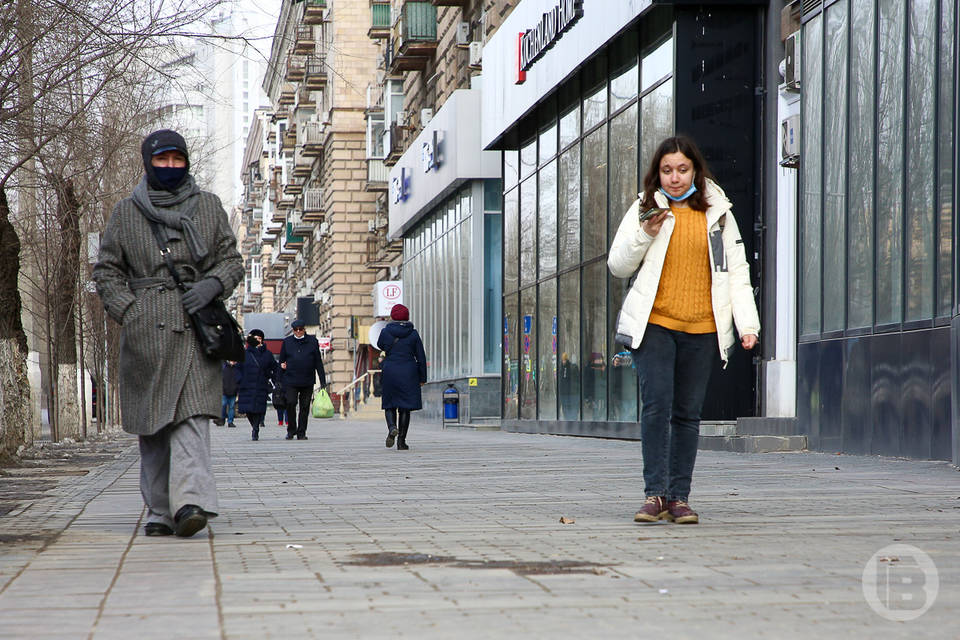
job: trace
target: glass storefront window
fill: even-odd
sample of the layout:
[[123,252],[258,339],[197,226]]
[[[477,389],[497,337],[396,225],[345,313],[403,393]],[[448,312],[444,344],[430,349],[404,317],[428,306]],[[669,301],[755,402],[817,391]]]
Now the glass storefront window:
[[537,356],[537,328],[536,287],[530,287],[520,292],[520,321],[519,325],[520,373],[520,419],[537,419],[537,395],[538,379]]
[[537,165],[537,138],[533,139],[521,147],[520,156],[520,179],[522,180],[528,177],[535,172]]
[[902,321],[903,229],[903,177],[904,119],[905,17],[905,4],[899,0],[880,0],[878,22],[878,72],[877,137],[876,306],[876,323],[881,324],[898,323]]
[[622,219],[627,210],[637,198],[638,188],[637,172],[638,168],[637,127],[638,105],[634,104],[612,119],[610,125],[610,180],[608,237],[611,243]]
[[907,57],[908,61],[907,118],[911,133],[906,139],[907,148],[906,217],[905,222],[909,241],[906,246],[905,321],[933,318],[934,314],[934,210],[936,145],[935,98],[936,43],[938,3],[934,0],[916,0],[910,3]]
[[579,269],[560,276],[558,296],[558,325],[557,348],[560,354],[557,376],[557,392],[559,399],[560,420],[575,421],[580,419],[581,376],[580,339],[580,300]]
[[519,150],[503,150],[503,173],[504,189],[508,189],[518,184],[519,178]]
[[503,419],[518,419],[519,413],[518,396],[520,375],[518,338],[519,334],[519,320],[518,316],[519,300],[519,294],[515,293],[504,297],[503,310],[503,341],[503,361],[501,373],[503,408]]
[[557,268],[557,165],[555,161],[541,169],[538,175],[539,185],[539,211],[537,223],[539,251],[539,277],[543,278],[555,273]]
[[823,113],[824,139],[831,142],[823,147],[824,154],[823,243],[823,280],[831,285],[823,288],[823,331],[835,331],[844,329],[846,300],[845,282],[846,176],[846,128],[847,46],[847,0],[840,0],[826,9],[825,42],[824,53],[826,60],[824,71],[825,76]]
[[520,188],[520,280],[521,286],[537,282],[537,266],[538,262],[537,251],[537,184],[535,179],[529,179],[521,183]]
[[582,260],[588,260],[607,252],[606,222],[607,202],[607,133],[605,124],[585,137],[583,143],[583,162],[581,184],[584,218],[591,222],[581,226],[583,243],[582,248]]
[[954,102],[954,68],[956,64],[954,38],[956,3],[942,1],[940,24],[940,63],[937,150],[938,159],[937,212],[938,217],[937,310],[937,317],[948,317],[952,314],[953,296],[953,201],[955,185],[955,173],[953,147],[956,134],[953,127],[956,106]]
[[639,79],[638,76],[638,65],[634,63],[619,73],[611,79],[609,91],[610,93],[610,111],[612,114],[627,104],[637,96]]
[[519,189],[515,188],[504,195],[503,230],[503,242],[504,270],[503,293],[509,293],[518,290],[519,281]]
[[644,55],[642,59],[641,72],[641,79],[640,90],[645,91],[665,77],[673,73],[673,40],[672,37],[666,40]]
[[558,254],[559,266],[561,269],[580,264],[580,191],[579,183],[580,171],[580,145],[575,145],[561,155],[560,160],[558,182]]
[[801,208],[799,228],[800,242],[799,270],[801,277],[798,284],[800,288],[800,311],[799,334],[818,334],[821,328],[820,321],[821,269],[820,261],[821,241],[821,157],[822,51],[822,15],[818,15],[806,24],[804,31],[802,78],[804,78],[804,92],[802,96],[802,134],[801,151],[805,160],[801,166]]
[[873,233],[874,203],[873,173],[874,130],[873,126],[875,89],[873,60],[874,54],[874,4],[853,2],[850,7],[851,17],[850,71],[851,75],[849,109],[848,194],[849,234],[847,240],[847,328],[869,328],[873,323]]
[[502,311],[501,285],[502,269],[502,215],[497,213],[486,213],[484,217],[484,285],[483,294],[484,326],[483,373],[496,373],[500,371],[500,355],[502,347],[501,315]]
[[557,278],[550,278],[539,285],[538,320],[538,334],[539,338],[538,353],[538,393],[539,420],[557,420],[557,383],[558,349],[557,336],[558,327],[557,320]]
[[640,161],[641,175],[645,175],[657,148],[662,140],[673,135],[674,131],[673,116],[673,100],[672,81],[666,81],[641,99],[641,152]]
[[553,159],[557,152],[558,136],[558,129],[556,115],[556,110],[552,100],[548,105],[540,109],[539,153],[539,163],[541,166]]
[[583,399],[582,414],[584,421],[605,421],[607,417],[607,370],[606,355],[607,351],[606,328],[606,291],[607,273],[605,261],[599,260],[583,268],[582,272],[581,311],[582,324],[581,339],[581,351],[586,356],[582,376],[582,395]]
[[583,130],[588,131],[595,126],[604,121],[607,115],[607,91],[606,82],[594,90],[583,99]]
[[576,105],[560,116],[559,134],[560,138],[559,144],[560,150],[564,149],[579,138],[580,134],[580,110],[579,105]]

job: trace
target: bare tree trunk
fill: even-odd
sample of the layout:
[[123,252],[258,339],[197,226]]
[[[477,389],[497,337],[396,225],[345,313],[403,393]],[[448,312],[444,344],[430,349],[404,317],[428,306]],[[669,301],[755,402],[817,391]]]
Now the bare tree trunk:
[[51,183],[55,186],[58,195],[57,218],[60,229],[60,245],[52,254],[57,258],[50,293],[52,324],[53,331],[50,337],[55,355],[56,393],[54,399],[58,440],[65,438],[77,439],[81,436],[78,399],[75,300],[75,292],[79,269],[80,241],[79,221],[80,217],[80,205],[72,180],[51,175]]
[[8,459],[15,454],[19,446],[32,442],[32,415],[26,364],[27,343],[21,320],[21,302],[17,281],[20,265],[20,242],[15,230],[9,219],[10,213],[5,190],[0,186],[0,461]]

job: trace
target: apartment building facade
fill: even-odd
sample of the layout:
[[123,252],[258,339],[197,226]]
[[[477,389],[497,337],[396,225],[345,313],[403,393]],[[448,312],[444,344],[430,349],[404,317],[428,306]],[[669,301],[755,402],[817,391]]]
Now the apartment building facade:
[[330,340],[324,356],[328,379],[337,393],[352,382],[365,361],[360,328],[372,324],[371,290],[383,270],[369,255],[369,242],[376,215],[377,193],[386,189],[384,165],[367,162],[365,109],[367,80],[375,76],[376,48],[366,34],[372,10],[368,2],[329,2],[325,0],[283,1],[276,26],[264,88],[270,100],[270,108],[260,112],[248,135],[244,172],[245,256],[249,289],[243,292],[244,310],[284,314],[288,322],[298,317],[306,321],[309,332]]

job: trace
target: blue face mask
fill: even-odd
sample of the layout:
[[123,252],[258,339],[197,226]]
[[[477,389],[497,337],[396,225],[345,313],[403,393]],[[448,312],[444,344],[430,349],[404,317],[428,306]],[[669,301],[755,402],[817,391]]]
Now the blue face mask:
[[173,189],[180,185],[186,175],[187,171],[187,167],[153,167],[154,174],[157,181],[163,188],[168,190]]
[[691,183],[690,187],[685,193],[680,196],[676,197],[671,195],[665,190],[661,187],[659,190],[664,196],[673,201],[678,202],[685,200],[698,190],[695,184]]

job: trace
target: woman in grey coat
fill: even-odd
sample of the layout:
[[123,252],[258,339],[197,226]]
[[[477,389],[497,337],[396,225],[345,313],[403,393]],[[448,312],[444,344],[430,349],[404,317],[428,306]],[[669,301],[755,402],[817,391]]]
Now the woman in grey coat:
[[[243,276],[243,265],[227,215],[216,195],[199,190],[189,172],[189,157],[184,139],[172,130],[159,130],[146,137],[141,146],[145,175],[129,197],[117,203],[106,225],[93,278],[107,313],[121,325],[120,394],[123,430],[138,435],[141,458],[140,489],[148,509],[145,534],[190,536],[206,527],[207,519],[217,515],[218,506],[210,455],[209,420],[219,415],[221,390],[220,362],[204,356],[191,329],[188,313],[203,307],[219,295],[228,295]],[[178,274],[190,289],[183,293],[176,287],[151,229],[151,221],[158,223]]]

